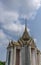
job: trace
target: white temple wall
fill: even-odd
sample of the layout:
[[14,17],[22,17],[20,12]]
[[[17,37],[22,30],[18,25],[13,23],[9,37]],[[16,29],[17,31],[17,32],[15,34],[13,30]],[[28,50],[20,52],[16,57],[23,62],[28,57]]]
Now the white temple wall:
[[41,52],[40,54],[40,65],[41,65]]
[[8,65],[8,59],[9,53],[8,52],[10,51],[7,50],[6,62],[6,65]]
[[10,65],[15,65],[16,63],[16,47],[13,48],[13,47],[9,48],[7,50],[6,62],[6,65],[8,65],[9,59],[8,61],[9,55],[9,51],[11,51],[10,61]]
[[29,46],[25,46],[25,65],[31,65],[30,59],[31,55],[31,47]]
[[11,56],[10,61],[10,65],[13,65],[14,61],[13,62],[14,58],[14,49],[15,48],[11,47]]
[[39,65],[40,65],[40,52],[39,54]]
[[37,58],[37,48],[35,48],[35,61],[36,65],[38,65]]
[[[21,47],[20,50],[20,63],[18,64],[23,65],[41,65],[41,54],[39,52],[38,56],[36,51],[38,50],[34,49],[31,49],[31,46],[26,47],[28,46],[23,46],[25,47]],[[10,48],[9,49],[8,47],[7,52],[6,65],[8,65],[8,63],[9,51],[11,51],[10,61],[10,65],[16,65],[16,47],[13,48],[13,47]]]
[[20,53],[20,65],[25,65],[25,47],[22,47]]
[[20,65],[30,65],[30,54],[29,47],[25,46],[21,48],[20,55]]
[[16,47],[14,47],[14,55],[13,53],[14,57],[13,63],[14,61],[13,65],[16,65]]
[[11,51],[11,48],[7,48],[7,52],[6,61],[6,65],[8,65],[8,61],[9,55],[9,51]]
[[36,54],[34,49],[32,49],[32,65],[36,65]]
[[32,59],[31,54],[31,48],[30,44],[28,48],[29,52],[29,60],[30,58],[29,62],[30,60],[30,65],[32,65],[31,57]]
[[37,55],[37,59],[38,65],[40,65],[40,51]]

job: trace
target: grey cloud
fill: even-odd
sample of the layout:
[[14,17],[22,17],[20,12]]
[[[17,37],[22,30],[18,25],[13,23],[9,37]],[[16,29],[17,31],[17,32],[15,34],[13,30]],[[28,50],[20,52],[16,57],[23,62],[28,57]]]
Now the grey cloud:
[[27,18],[29,18],[35,15],[33,14],[35,13],[38,8],[39,10],[39,8],[41,5],[41,1],[39,0],[32,0],[34,1],[30,0],[2,0],[1,3],[2,1],[5,6],[5,9],[10,11],[14,11],[18,13],[20,15],[27,16]]

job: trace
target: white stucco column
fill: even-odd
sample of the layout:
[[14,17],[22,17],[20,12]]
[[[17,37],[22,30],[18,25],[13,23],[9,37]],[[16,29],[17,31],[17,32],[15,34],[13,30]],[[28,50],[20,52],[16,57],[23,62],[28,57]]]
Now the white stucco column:
[[37,60],[38,62],[37,61],[38,65],[40,65],[40,52],[38,52],[37,55]]
[[30,56],[30,65],[32,65],[31,58],[31,46],[29,46],[29,50]]
[[22,61],[21,58],[22,60],[21,56],[21,52],[22,50],[20,48],[20,65],[22,65]]
[[13,65],[14,61],[13,62],[14,58],[14,49],[15,48],[11,47],[11,52],[10,61],[10,65]]
[[39,53],[39,65],[40,65],[40,51]]
[[37,48],[35,48],[35,57],[36,65],[38,65],[37,56]]
[[36,48],[32,49],[32,65],[37,65],[37,61],[36,50],[35,49]]
[[14,60],[12,61],[14,61],[13,65],[16,65],[16,47],[14,47]]
[[7,48],[6,60],[6,64],[4,65],[8,65],[8,61],[9,51]]
[[25,47],[22,47],[20,51],[20,65],[25,65]]
[[40,53],[40,65],[41,65],[41,51]]

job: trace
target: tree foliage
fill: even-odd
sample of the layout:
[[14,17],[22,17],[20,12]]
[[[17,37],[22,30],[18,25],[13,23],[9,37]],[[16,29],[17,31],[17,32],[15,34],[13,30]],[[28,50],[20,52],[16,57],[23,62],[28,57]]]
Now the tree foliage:
[[1,62],[0,60],[0,65],[5,65],[5,62]]

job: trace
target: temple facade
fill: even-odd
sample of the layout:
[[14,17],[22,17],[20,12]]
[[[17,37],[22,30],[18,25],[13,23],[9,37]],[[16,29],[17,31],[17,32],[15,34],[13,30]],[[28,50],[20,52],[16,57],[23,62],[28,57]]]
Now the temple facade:
[[40,49],[39,51],[33,39],[28,33],[26,26],[23,34],[21,38],[16,42],[13,41],[9,42],[9,44],[7,48],[7,52],[6,61],[6,65],[41,65],[41,54]]

